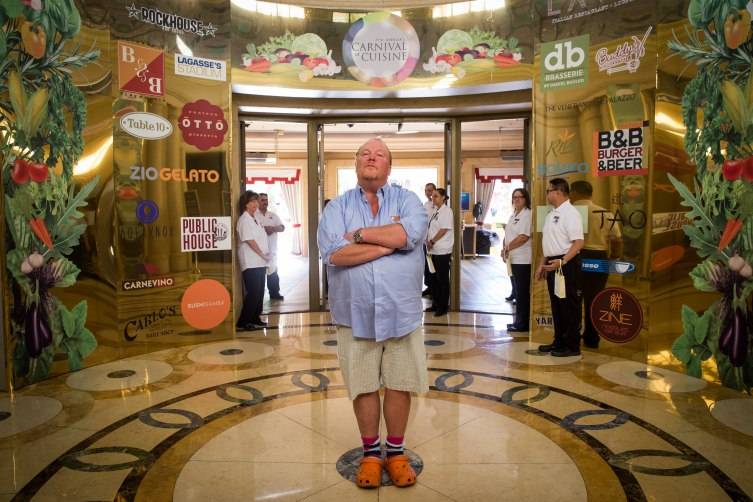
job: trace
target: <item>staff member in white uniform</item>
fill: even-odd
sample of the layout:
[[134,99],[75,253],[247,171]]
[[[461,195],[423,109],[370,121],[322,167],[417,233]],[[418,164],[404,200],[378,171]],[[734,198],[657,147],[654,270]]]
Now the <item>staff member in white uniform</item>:
[[454,243],[453,224],[453,212],[446,204],[447,198],[445,189],[437,188],[432,195],[434,210],[430,217],[426,245],[427,251],[431,258],[436,272],[431,275],[431,287],[432,305],[427,311],[434,311],[434,317],[444,316],[448,313],[450,288],[449,282],[451,255]]
[[258,327],[264,327],[268,324],[260,319],[263,305],[265,279],[267,266],[270,258],[267,235],[263,227],[256,218],[259,205],[259,196],[255,192],[247,191],[241,197],[239,208],[243,211],[237,222],[237,231],[239,240],[238,251],[239,262],[242,270],[245,293],[242,311],[235,328],[242,330],[254,329]]
[[[580,355],[581,294],[581,261],[579,253],[584,244],[583,224],[580,214],[569,201],[569,186],[566,180],[558,177],[550,181],[547,190],[547,201],[555,207],[546,217],[542,235],[543,258],[537,269],[536,275],[539,280],[546,278],[550,298],[554,329],[554,338],[553,343],[539,346],[539,352],[549,352],[557,358]],[[555,295],[555,272],[561,267],[564,274],[566,297],[561,299]]]
[[[603,263],[611,257],[617,257],[621,255],[622,234],[619,223],[615,221],[614,215],[606,209],[592,202],[593,186],[588,181],[577,181],[571,184],[571,201],[574,206],[586,206],[588,210],[588,231],[585,235],[584,246],[580,254],[582,259],[599,260]],[[589,348],[599,348],[600,336],[592,323],[590,313],[592,304],[597,294],[605,288],[609,277],[609,268],[606,267],[595,272],[591,271],[585,276],[582,286],[582,294],[585,313],[582,337],[583,345]]]
[[277,272],[277,233],[285,231],[285,228],[277,214],[271,211],[268,211],[269,201],[267,194],[259,193],[259,210],[257,214],[259,222],[264,228],[268,237],[270,260],[268,264],[266,283],[271,300],[284,300],[284,298],[280,293],[279,276]]
[[[432,196],[436,189],[436,185],[430,182],[425,185],[425,195],[427,200],[424,204],[427,213],[427,217],[430,219],[434,212],[434,206]],[[426,297],[431,295],[431,274],[428,268],[427,261],[424,259],[424,282],[425,288],[422,292],[422,296]],[[427,253],[426,247],[424,245],[424,255],[428,254]]]
[[530,237],[532,222],[530,206],[530,196],[527,190],[520,188],[513,191],[512,198],[513,212],[505,228],[504,246],[502,252],[502,259],[511,262],[513,289],[516,293],[516,311],[513,323],[507,325],[508,332],[529,332],[530,304],[530,289],[532,250]]

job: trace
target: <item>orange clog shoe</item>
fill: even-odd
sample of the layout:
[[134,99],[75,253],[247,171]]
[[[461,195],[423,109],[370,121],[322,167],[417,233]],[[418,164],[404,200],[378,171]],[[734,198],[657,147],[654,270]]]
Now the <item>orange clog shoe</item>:
[[410,463],[409,457],[403,454],[399,455],[388,456],[385,461],[385,466],[394,485],[398,487],[406,487],[415,484],[416,480],[416,474]]
[[381,484],[381,479],[383,462],[381,458],[373,456],[366,456],[361,459],[359,468],[356,477],[356,485],[362,488],[378,488]]

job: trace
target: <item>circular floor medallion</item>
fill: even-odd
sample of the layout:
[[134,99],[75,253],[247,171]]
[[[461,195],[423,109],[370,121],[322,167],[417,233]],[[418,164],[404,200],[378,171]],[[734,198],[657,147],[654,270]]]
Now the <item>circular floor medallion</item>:
[[126,359],[84,369],[71,374],[66,380],[67,386],[84,391],[105,391],[137,388],[160,381],[172,373],[173,369],[169,364],[159,361],[131,359]]

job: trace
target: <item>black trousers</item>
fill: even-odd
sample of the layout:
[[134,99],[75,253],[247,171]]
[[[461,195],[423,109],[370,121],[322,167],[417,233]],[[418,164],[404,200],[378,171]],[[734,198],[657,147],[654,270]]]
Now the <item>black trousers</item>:
[[267,289],[268,289],[270,297],[276,297],[280,296],[279,276],[276,270],[274,273],[266,276]]
[[430,274],[432,277],[430,281],[431,285],[432,305],[435,311],[446,312],[449,306],[450,284],[450,272],[451,254],[443,255],[431,255],[435,270],[435,274]]
[[243,270],[243,279],[245,290],[245,294],[241,314],[236,325],[241,327],[253,322],[260,321],[263,305],[265,280],[266,272],[266,267],[256,267]]
[[526,330],[529,328],[530,310],[530,290],[531,268],[531,264],[511,264],[512,274],[512,282],[516,300],[516,309],[513,324],[518,328]]
[[424,284],[431,293],[433,287],[432,283],[433,279],[431,272],[429,270],[427,260],[426,261],[427,251],[425,244],[423,248],[424,250]]
[[[585,318],[583,334],[584,343],[592,345],[598,345],[600,339],[599,334],[594,327],[590,317],[591,306],[596,295],[605,288],[608,280],[608,273],[589,273],[584,274],[584,280],[582,286],[582,292]],[[608,260],[608,255],[607,251],[590,250],[582,249],[580,255],[584,259],[589,259]]]
[[[581,288],[581,258],[577,256],[562,267],[566,289],[566,298],[562,299],[554,295],[554,281],[556,273],[552,272],[547,273],[547,282],[551,305],[554,329],[554,344],[557,348],[580,351],[580,333],[582,305]],[[557,259],[562,257],[554,256],[547,259]]]

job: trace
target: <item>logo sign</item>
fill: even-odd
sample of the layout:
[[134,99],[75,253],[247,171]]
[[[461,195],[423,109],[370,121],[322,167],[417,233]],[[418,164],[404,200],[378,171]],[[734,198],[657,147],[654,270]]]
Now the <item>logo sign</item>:
[[119,89],[123,91],[148,96],[164,97],[164,54],[162,50],[118,40],[118,67]]
[[343,55],[346,66],[354,77],[372,87],[382,87],[395,85],[409,77],[417,64],[420,53],[420,44],[414,28],[403,18],[387,12],[372,12],[352,24],[343,41]]
[[218,171],[202,169],[192,169],[187,172],[179,168],[162,168],[158,169],[154,167],[131,166],[130,171],[130,179],[134,181],[154,181],[158,180],[165,181],[207,182],[214,183],[218,182],[220,178],[220,174]]
[[635,0],[616,0],[612,1],[602,0],[547,0],[547,14],[549,17],[558,16],[551,20],[552,24],[555,24],[604,12],[611,7],[613,8],[628,4]]
[[188,144],[195,146],[203,151],[221,145],[228,130],[228,125],[225,119],[222,109],[202,99],[188,104],[183,107],[179,120],[179,127],[182,132],[184,141]]
[[123,333],[124,337],[127,341],[134,341],[141,332],[146,332],[146,337],[149,338],[173,334],[175,330],[170,328],[168,317],[177,317],[178,305],[170,305],[158,309],[141,316],[135,317],[128,320],[125,324]]
[[643,327],[643,313],[642,308],[636,297],[626,290],[621,288],[606,288],[595,297],[591,306],[590,315],[594,327],[603,338],[614,343],[626,343],[637,337]]
[[553,328],[553,319],[551,315],[547,314],[538,314],[534,316],[537,326],[538,327],[549,328]]
[[686,225],[692,224],[692,221],[686,216],[688,212],[680,212],[655,213],[651,216],[653,220],[652,231],[654,235],[682,229]]
[[182,55],[183,54],[175,54],[175,75],[194,77],[211,80],[220,81],[226,81],[226,63],[222,61]]
[[595,58],[597,64],[600,72],[606,71],[608,75],[624,71],[631,73],[635,73],[640,66],[641,59],[646,54],[645,45],[646,41],[652,29],[651,25],[641,39],[633,35],[631,42],[625,42],[610,54],[607,48],[600,48],[597,52]]
[[170,277],[162,277],[162,278],[142,280],[127,280],[122,282],[122,289],[126,291],[167,287],[173,286],[175,282],[174,278]]
[[231,250],[231,217],[181,217],[181,252],[207,251],[226,250]]
[[138,202],[136,209],[136,215],[139,222],[143,224],[150,224],[155,222],[159,216],[159,209],[157,204],[152,200],[146,199]]
[[169,137],[173,131],[173,127],[170,121],[159,115],[147,112],[133,112],[124,114],[120,119],[120,128],[132,136],[142,139],[151,140],[157,140]]
[[128,12],[129,18],[134,18],[142,22],[160,27],[165,31],[177,34],[182,34],[186,32],[194,34],[202,37],[207,36],[215,37],[216,28],[209,22],[206,26],[201,20],[184,17],[176,14],[165,12],[155,8],[147,7],[138,7],[133,3],[129,6],[125,6]]
[[641,175],[648,174],[648,167],[644,157],[645,150],[644,145],[644,140],[647,136],[644,128],[648,126],[648,120],[641,125],[606,131],[594,132],[593,145],[594,149],[593,158],[594,171],[596,176],[612,176]]
[[635,264],[628,262],[591,259],[583,259],[582,262],[581,268],[583,272],[618,274],[627,274],[635,271]]
[[582,36],[541,44],[541,59],[542,63],[541,74],[541,80],[542,92],[584,86],[588,81],[588,72],[589,68],[588,57],[590,38],[588,34]]
[[185,292],[181,301],[181,311],[184,318],[189,325],[195,328],[204,330],[211,329],[222,323],[229,313],[231,304],[230,294],[225,286],[216,280],[208,279],[202,279],[192,284]]

